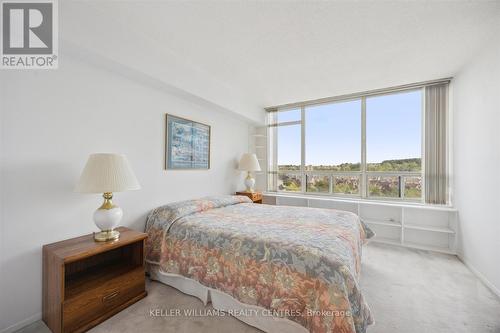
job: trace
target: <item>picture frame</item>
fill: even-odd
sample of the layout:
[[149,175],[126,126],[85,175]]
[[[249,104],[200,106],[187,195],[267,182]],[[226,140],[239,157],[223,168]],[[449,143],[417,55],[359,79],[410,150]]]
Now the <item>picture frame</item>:
[[165,120],[166,131],[165,132],[165,170],[206,170],[210,169],[211,126],[209,125],[173,115],[167,113]]

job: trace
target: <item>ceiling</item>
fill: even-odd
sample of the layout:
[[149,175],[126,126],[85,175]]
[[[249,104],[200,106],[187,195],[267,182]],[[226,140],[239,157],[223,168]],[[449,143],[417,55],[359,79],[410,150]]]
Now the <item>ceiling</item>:
[[500,1],[293,1],[73,1],[60,3],[61,34],[63,39],[165,84],[253,120],[261,121],[264,107],[453,76],[496,34],[500,33]]

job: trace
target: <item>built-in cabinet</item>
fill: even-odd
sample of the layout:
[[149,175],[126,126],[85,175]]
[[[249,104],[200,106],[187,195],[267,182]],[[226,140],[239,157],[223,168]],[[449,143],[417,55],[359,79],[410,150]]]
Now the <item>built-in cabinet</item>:
[[329,198],[296,196],[272,193],[265,193],[263,202],[269,204],[310,207],[336,209],[350,211],[357,214],[376,234],[372,241],[420,249],[429,250],[452,254],[456,254],[457,230],[457,210],[451,207],[416,204],[385,202],[345,200]]

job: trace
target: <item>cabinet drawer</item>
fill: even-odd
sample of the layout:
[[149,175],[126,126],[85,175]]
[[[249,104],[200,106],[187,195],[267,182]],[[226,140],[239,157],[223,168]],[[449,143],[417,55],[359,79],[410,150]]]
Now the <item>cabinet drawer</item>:
[[236,195],[238,195],[246,196],[250,199],[255,202],[256,201],[262,200],[262,193],[258,192],[236,192]]
[[144,268],[141,266],[131,270],[124,274],[112,278],[95,287],[85,291],[67,300],[63,304],[63,332],[73,332],[93,320],[140,294],[145,291],[145,283]]

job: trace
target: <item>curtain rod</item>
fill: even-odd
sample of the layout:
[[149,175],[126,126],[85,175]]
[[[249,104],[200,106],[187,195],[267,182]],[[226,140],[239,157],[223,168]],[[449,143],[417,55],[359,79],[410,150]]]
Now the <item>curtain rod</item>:
[[409,90],[415,88],[419,88],[427,86],[442,84],[451,82],[452,77],[440,79],[420,82],[391,87],[348,94],[305,101],[285,104],[270,107],[266,107],[265,111],[269,112],[273,112],[279,109],[288,109],[296,107],[303,107],[301,106],[320,104],[338,101],[345,100],[353,99],[365,96],[378,95],[405,90]]

